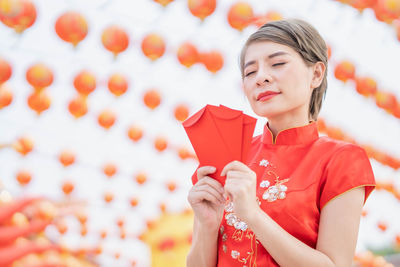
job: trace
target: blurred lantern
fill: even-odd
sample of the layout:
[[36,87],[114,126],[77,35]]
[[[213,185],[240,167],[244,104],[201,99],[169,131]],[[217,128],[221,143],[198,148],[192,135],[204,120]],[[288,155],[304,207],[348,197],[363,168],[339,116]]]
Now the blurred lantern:
[[104,195],[104,201],[108,203],[110,203],[112,200],[113,202],[114,196],[111,192],[106,192]]
[[355,75],[355,67],[351,62],[347,61],[342,61],[335,67],[334,74],[337,79],[342,81],[345,82],[350,79],[354,79]]
[[192,44],[188,42],[184,42],[178,49],[177,53],[177,57],[180,63],[186,67],[188,68],[199,61],[199,53],[196,47]]
[[0,109],[1,109],[11,104],[12,100],[13,100],[13,96],[11,91],[4,85],[0,85]]
[[125,239],[126,237],[126,230],[122,228],[120,230],[120,237],[121,239]]
[[108,84],[108,88],[111,93],[118,97],[126,92],[128,88],[128,84],[127,80],[123,75],[119,74],[113,74],[109,79]]
[[70,101],[68,107],[69,111],[76,119],[86,114],[88,110],[87,105],[86,97],[79,95]]
[[147,90],[143,97],[144,103],[148,108],[153,109],[154,109],[159,106],[159,105],[161,101],[161,97],[158,91],[154,89]]
[[136,197],[132,197],[130,200],[130,204],[132,207],[136,207],[138,205],[139,201],[140,200]]
[[275,21],[282,20],[283,18],[283,16],[278,12],[274,11],[270,11],[265,14],[266,15],[255,16],[252,20],[252,24],[257,25],[255,26],[260,27],[266,23],[270,22],[271,21]]
[[398,19],[397,19],[393,22],[393,26],[395,27],[396,32],[398,41],[400,41],[400,18]]
[[221,53],[217,51],[213,51],[205,53],[201,53],[200,52],[199,61],[204,64],[208,71],[215,73],[221,69],[223,67],[224,63],[223,57]]
[[141,47],[142,51],[146,57],[153,61],[158,59],[159,58],[164,55],[166,45],[163,39],[160,35],[156,34],[148,34],[148,35],[144,37]]
[[388,227],[386,222],[380,221],[377,223],[378,228],[382,231],[383,231],[383,232],[387,230]]
[[74,189],[74,184],[71,182],[67,181],[63,183],[62,187],[62,191],[63,191],[65,195],[70,195]]
[[113,53],[115,58],[119,53],[120,53],[126,50],[129,44],[129,37],[125,30],[118,26],[113,25],[108,27],[103,31],[102,36],[102,42],[105,48]]
[[55,25],[55,29],[58,36],[63,40],[70,43],[75,47],[85,38],[88,32],[88,26],[86,20],[79,12],[69,11],[60,16],[57,20]]
[[154,145],[157,150],[161,152],[162,151],[166,149],[167,147],[167,140],[163,137],[157,137],[155,141],[155,144]]
[[36,13],[36,8],[30,0],[0,0],[0,20],[7,26],[14,29],[18,33],[22,33],[26,29],[33,25],[36,19],[37,14]]
[[103,171],[108,178],[109,176],[109,178],[116,174],[117,170],[116,166],[113,163],[109,163],[107,164],[103,167]]
[[358,93],[362,95],[367,97],[375,95],[375,94],[377,90],[377,84],[375,80],[369,77],[356,77],[355,81],[356,83],[356,89]]
[[176,183],[173,181],[171,181],[167,183],[167,187],[170,192],[171,192],[175,191],[176,187]]
[[100,235],[101,239],[105,239],[107,236],[107,231],[106,230],[102,230],[100,233]]
[[160,209],[162,213],[165,213],[167,209],[167,207],[165,203],[161,203],[159,206]]
[[119,259],[120,257],[120,253],[118,252],[117,251],[114,255],[115,259]]
[[400,1],[398,0],[378,0],[377,3],[379,7],[380,5],[382,9],[386,12],[388,17],[392,19],[395,19],[400,17]]
[[183,104],[181,104],[176,106],[174,113],[175,118],[179,121],[182,122],[187,119],[187,118],[189,114],[189,110],[187,106]]
[[74,83],[73,81],[74,86],[78,93],[79,93],[85,96],[89,95],[89,94],[95,90],[96,86],[96,78],[91,72],[83,70],[85,71],[81,71],[74,79]]
[[41,91],[39,92],[35,91],[29,96],[27,102],[28,102],[28,106],[33,110],[37,112],[38,116],[39,115],[44,111],[47,110],[50,106],[51,101],[49,96],[48,95],[45,91]]
[[188,158],[192,156],[188,149],[181,147],[183,148],[179,148],[178,151],[178,153],[179,157],[183,160]]
[[81,224],[81,231],[80,232],[81,236],[86,236],[88,231],[87,228],[86,224]]
[[[2,58],[0,56],[0,86],[10,78],[12,74],[12,69],[10,64]],[[1,6],[0,8],[1,10]]]
[[393,94],[381,91],[377,91],[375,95],[376,101],[376,105],[381,108],[389,110],[394,109],[397,104],[397,101],[395,95],[393,95]]
[[29,83],[37,90],[44,89],[42,88],[47,87],[51,85],[53,81],[53,74],[51,70],[46,66],[43,64],[35,64],[28,69],[26,73],[26,78]]
[[61,152],[59,156],[59,160],[64,167],[66,167],[74,163],[75,161],[75,156],[73,152],[66,150],[65,150]]
[[40,201],[37,205],[37,217],[42,220],[53,220],[56,216],[58,211],[57,207],[53,203],[49,201],[43,200],[44,201]]
[[26,155],[33,150],[33,142],[31,138],[27,137],[21,137],[15,142],[12,145],[15,150],[25,156]]
[[31,181],[32,177],[30,172],[26,171],[19,171],[17,174],[16,178],[18,182],[21,186],[25,186],[26,185]]
[[116,221],[118,227],[120,228],[124,226],[125,223],[123,218],[121,218],[117,219],[117,223]]
[[143,134],[143,130],[138,126],[133,125],[129,127],[128,132],[128,136],[131,140],[136,142],[140,140],[142,138]]
[[61,235],[64,235],[68,230],[68,228],[65,222],[65,221],[62,220],[62,221],[57,222],[56,225],[57,229]]
[[365,9],[367,8],[371,8],[376,2],[378,0],[353,0],[349,2],[350,5],[355,8],[361,12]]
[[216,0],[188,0],[188,7],[191,13],[195,16],[199,18],[200,18],[202,22],[205,18],[213,13],[216,7]]
[[253,10],[251,6],[248,3],[244,2],[238,2],[234,4],[233,4],[229,10],[228,13],[228,22],[232,28],[236,29],[240,31],[241,31],[249,25],[253,17]]
[[137,183],[140,185],[144,184],[147,180],[147,175],[145,173],[141,172],[137,174],[135,178]]
[[98,121],[99,125],[106,129],[108,129],[112,126],[114,125],[116,118],[115,113],[109,110],[105,110],[101,112],[98,117]]
[[164,7],[165,7],[170,3],[174,1],[175,0],[154,0],[154,2],[158,3]]
[[78,220],[80,223],[81,224],[86,224],[88,218],[86,213],[82,212],[80,212],[76,214],[76,216]]

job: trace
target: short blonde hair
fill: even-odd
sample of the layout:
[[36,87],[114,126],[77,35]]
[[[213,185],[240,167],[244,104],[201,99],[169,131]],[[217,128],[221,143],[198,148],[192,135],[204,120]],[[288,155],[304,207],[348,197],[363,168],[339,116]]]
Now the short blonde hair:
[[316,121],[321,108],[323,99],[325,98],[327,87],[327,79],[328,55],[326,43],[317,30],[310,24],[304,20],[292,18],[293,19],[287,19],[269,22],[260,27],[257,31],[250,35],[243,47],[240,54],[239,62],[242,79],[244,79],[244,58],[248,47],[252,42],[270,41],[288,46],[298,52],[307,66],[311,66],[319,61],[323,62],[326,68],[323,79],[319,87],[314,89],[311,96],[309,108],[309,118]]

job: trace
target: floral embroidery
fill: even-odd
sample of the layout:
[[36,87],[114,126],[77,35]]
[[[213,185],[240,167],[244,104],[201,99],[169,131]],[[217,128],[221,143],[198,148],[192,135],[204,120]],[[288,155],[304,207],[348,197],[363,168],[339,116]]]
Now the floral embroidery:
[[269,165],[269,161],[264,159],[262,159],[259,164],[261,166],[267,167]]
[[260,187],[263,188],[267,188],[265,192],[263,193],[262,198],[267,201],[270,202],[276,201],[278,199],[284,199],[286,196],[287,186],[282,184],[290,180],[290,178],[288,178],[283,180],[279,180],[279,176],[274,172],[272,171],[268,171],[268,174],[274,174],[276,178],[275,181],[275,185],[269,187],[269,183],[264,183],[266,182],[265,180],[260,183]]

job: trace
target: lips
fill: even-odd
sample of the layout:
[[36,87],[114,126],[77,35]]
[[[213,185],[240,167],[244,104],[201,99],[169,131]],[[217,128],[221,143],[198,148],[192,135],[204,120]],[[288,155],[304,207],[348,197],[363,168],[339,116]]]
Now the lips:
[[257,97],[257,101],[261,99],[261,98],[265,96],[272,95],[280,94],[280,92],[267,91],[265,92],[260,93]]

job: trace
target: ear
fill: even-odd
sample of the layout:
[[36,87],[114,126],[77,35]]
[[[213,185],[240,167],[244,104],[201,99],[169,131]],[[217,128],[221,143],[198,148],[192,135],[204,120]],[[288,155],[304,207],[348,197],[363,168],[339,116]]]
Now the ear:
[[324,77],[324,75],[326,68],[325,64],[322,61],[316,62],[313,67],[313,71],[311,83],[311,90],[320,86]]

